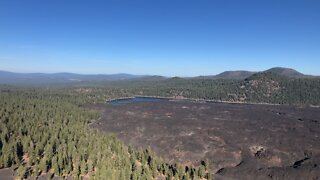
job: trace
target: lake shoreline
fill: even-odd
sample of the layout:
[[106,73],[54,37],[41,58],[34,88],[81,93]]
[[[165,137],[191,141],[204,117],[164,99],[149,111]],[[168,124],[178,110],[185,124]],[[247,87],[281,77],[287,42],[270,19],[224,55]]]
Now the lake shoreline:
[[186,101],[202,103],[218,103],[231,104],[256,105],[262,105],[281,106],[287,106],[306,107],[319,108],[320,106],[308,105],[290,104],[281,104],[263,103],[246,102],[234,101],[236,102],[231,101],[227,101],[211,100],[203,99],[191,98],[181,97],[177,97],[153,96],[149,96],[135,95],[133,96],[123,97],[108,99],[104,102],[109,103],[113,101],[128,100],[136,98],[156,98],[161,100],[176,101]]

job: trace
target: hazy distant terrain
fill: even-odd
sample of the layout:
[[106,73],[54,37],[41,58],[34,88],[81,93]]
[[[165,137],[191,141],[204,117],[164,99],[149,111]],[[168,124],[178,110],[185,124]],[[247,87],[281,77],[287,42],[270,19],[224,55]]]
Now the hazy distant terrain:
[[[159,76],[155,75],[135,75],[123,73],[115,74],[88,74],[60,73],[49,74],[45,73],[17,73],[4,71],[0,71],[0,84],[28,85],[38,85],[59,84],[63,84],[91,82],[115,81],[126,80],[143,80],[147,81],[164,80],[170,78],[170,77]],[[186,79],[236,79],[241,80],[249,77],[258,72],[244,71],[226,71],[216,75],[204,76],[190,77]],[[295,70],[288,68],[279,68],[272,68],[262,72],[269,72],[277,74],[283,76],[293,78],[309,78],[314,76],[305,75]]]
[[140,75],[134,75],[122,73],[121,74],[101,75],[103,74],[92,75],[88,75],[69,73],[56,73],[52,74],[40,73],[17,73],[2,71],[0,71],[0,83],[3,84],[13,84],[20,85],[18,84],[25,85],[32,84],[39,85],[44,84],[44,85],[48,84],[69,83],[81,82],[96,81],[114,81],[141,78],[146,76]]

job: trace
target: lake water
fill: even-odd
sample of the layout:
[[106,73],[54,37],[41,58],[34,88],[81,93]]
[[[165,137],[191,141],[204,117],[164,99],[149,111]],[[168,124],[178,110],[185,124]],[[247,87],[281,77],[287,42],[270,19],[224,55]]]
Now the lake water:
[[145,97],[134,97],[132,98],[120,99],[116,99],[109,102],[111,104],[127,104],[133,102],[144,102],[149,101],[147,102],[152,101],[163,101],[168,99],[161,98]]

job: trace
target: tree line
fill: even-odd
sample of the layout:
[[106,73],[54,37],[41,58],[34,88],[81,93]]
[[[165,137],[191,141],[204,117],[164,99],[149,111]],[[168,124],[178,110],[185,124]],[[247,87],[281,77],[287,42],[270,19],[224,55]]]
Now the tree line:
[[36,177],[46,174],[50,178],[55,176],[62,177],[71,177],[78,179],[85,177],[92,179],[130,179],[134,180],[163,178],[161,179],[198,179],[202,178],[211,179],[212,177],[208,170],[208,164],[204,162],[199,168],[184,166],[177,164],[169,164],[155,155],[151,149],[137,150],[131,147],[127,147],[114,136],[91,128],[87,125],[93,120],[97,120],[100,115],[98,112],[82,108],[82,104],[95,102],[97,98],[81,94],[66,90],[53,90],[7,89],[1,89],[0,100],[0,168],[10,167],[16,170],[19,179],[23,179],[29,177]]

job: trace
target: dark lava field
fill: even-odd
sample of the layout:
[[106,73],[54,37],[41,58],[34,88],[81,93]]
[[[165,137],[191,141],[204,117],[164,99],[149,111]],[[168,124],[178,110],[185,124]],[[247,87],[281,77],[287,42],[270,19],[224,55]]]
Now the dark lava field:
[[164,101],[134,102],[126,104],[111,104],[91,105],[90,108],[97,109],[103,113],[102,119],[91,126],[104,131],[113,133],[127,144],[140,148],[151,147],[156,154],[172,163],[178,162],[188,165],[199,165],[201,161],[207,159],[210,163],[211,172],[216,174],[216,179],[320,179],[320,108],[279,105],[228,104],[224,103],[203,103],[199,102],[166,100]]

